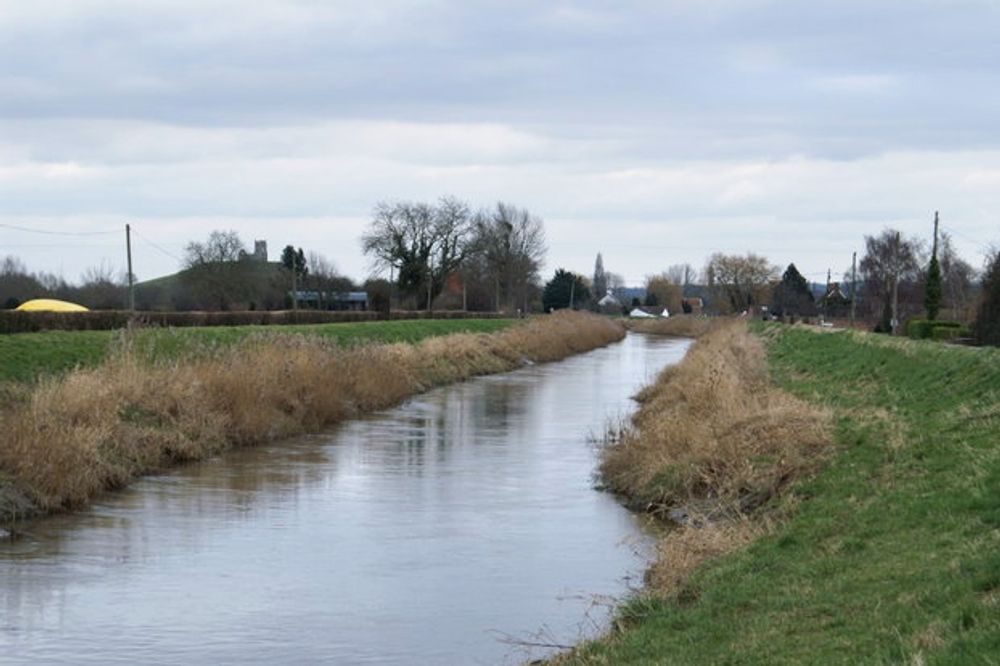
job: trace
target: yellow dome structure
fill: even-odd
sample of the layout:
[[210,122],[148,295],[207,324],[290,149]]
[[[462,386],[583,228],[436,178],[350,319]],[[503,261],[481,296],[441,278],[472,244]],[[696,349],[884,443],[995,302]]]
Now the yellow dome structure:
[[22,304],[15,310],[22,311],[47,312],[85,312],[90,310],[82,305],[69,302],[53,299],[33,299]]

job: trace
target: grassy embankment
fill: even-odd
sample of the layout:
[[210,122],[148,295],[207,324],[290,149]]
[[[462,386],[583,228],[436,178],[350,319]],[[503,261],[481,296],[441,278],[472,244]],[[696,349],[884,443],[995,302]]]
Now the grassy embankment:
[[[553,361],[622,339],[624,328],[607,318],[568,312],[529,320],[491,334],[462,333],[428,338],[416,343],[375,344],[344,348],[342,339],[276,334],[253,336],[209,353],[180,356],[154,362],[127,344],[100,365],[42,379],[0,409],[0,519],[82,505],[101,491],[125,485],[136,476],[176,463],[204,458],[229,448],[255,444],[322,428],[355,415],[391,406],[422,390],[473,376],[510,370],[529,362]],[[428,321],[430,328],[447,323]],[[477,326],[499,324],[479,321]]]
[[[372,343],[416,342],[428,337],[457,333],[490,333],[504,329],[517,321],[512,319],[459,319],[455,320],[414,320],[275,326],[229,326],[140,329],[131,333],[131,343],[136,351],[149,360],[170,360],[209,353],[237,344],[251,336],[268,335],[296,335],[328,339],[342,346]],[[0,382],[30,382],[41,376],[61,373],[77,367],[95,367],[118,349],[125,333],[121,331],[47,331],[43,332],[0,335]]]
[[[760,443],[783,433],[759,430],[755,413],[733,433],[721,428],[717,448],[696,437],[662,431],[666,422],[644,406],[660,399],[667,420],[672,412],[668,401],[698,396],[669,381],[671,376],[712,384],[724,368],[707,364],[702,372],[680,366],[647,391],[632,437],[660,441],[659,458],[645,457],[656,473],[628,472],[627,453],[610,448],[604,471],[610,477],[638,475],[634,484],[618,487],[634,501],[674,506],[714,494],[729,499],[754,496],[753,488],[773,488],[767,501],[736,516],[732,514],[704,529],[688,526],[665,538],[660,562],[651,570],[649,592],[624,606],[616,632],[565,657],[565,663],[750,664],[813,663],[991,664],[1000,658],[1000,352],[884,338],[860,333],[821,333],[785,327],[765,327],[771,388],[783,392],[782,403],[817,406],[820,427],[824,410],[832,414],[833,446],[797,434],[809,410],[792,409],[785,440],[776,450],[761,456]],[[725,365],[747,358],[745,344],[708,339],[702,350],[738,349]],[[692,428],[696,417],[723,425],[710,411],[690,412]]]

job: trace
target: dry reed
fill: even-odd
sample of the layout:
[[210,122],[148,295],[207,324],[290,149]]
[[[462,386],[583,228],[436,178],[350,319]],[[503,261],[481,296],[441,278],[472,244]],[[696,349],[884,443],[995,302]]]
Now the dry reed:
[[660,548],[660,561],[649,572],[650,585],[657,593],[674,594],[689,574],[703,561],[744,545],[768,529],[766,522],[747,520],[753,510],[781,491],[789,482],[815,469],[832,445],[830,413],[806,403],[774,387],[768,378],[764,342],[748,333],[745,323],[734,321],[713,329],[698,340],[681,363],[667,369],[637,396],[640,406],[630,423],[610,434],[602,456],[601,475],[608,488],[624,496],[633,507],[685,523],[680,530],[669,533]]
[[529,362],[551,361],[622,339],[624,328],[609,319],[581,313],[561,312],[491,334],[459,334],[427,339],[417,344],[373,345],[344,350],[322,340],[270,334],[251,338],[238,347],[209,356],[166,365],[146,365],[128,351],[105,365],[41,383],[27,399],[8,406],[0,415],[4,435],[0,448],[0,517],[10,521],[18,513],[55,510],[80,505],[106,489],[123,486],[137,476],[182,461],[200,459],[231,447],[250,445],[323,428],[354,415],[391,406],[422,390],[476,375],[507,371]]
[[638,397],[641,403],[631,425],[618,433],[616,442],[605,449],[600,473],[610,488],[647,507],[677,507],[702,498],[737,504],[757,503],[773,494],[784,482],[815,466],[818,456],[830,446],[829,414],[773,387],[768,379],[764,344],[747,332],[745,324],[734,322],[704,335],[681,363],[662,372],[653,387],[643,390]]
[[728,320],[691,315],[675,315],[667,318],[649,319],[634,319],[626,320],[626,327],[636,332],[657,335],[698,338]]

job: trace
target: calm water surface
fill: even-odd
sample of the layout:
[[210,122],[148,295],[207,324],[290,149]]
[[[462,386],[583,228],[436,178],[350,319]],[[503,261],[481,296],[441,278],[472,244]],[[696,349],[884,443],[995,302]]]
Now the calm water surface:
[[640,521],[607,495],[593,490],[594,446],[589,440],[609,419],[623,416],[633,409],[628,396],[665,366],[681,359],[688,342],[631,336],[621,343],[564,361],[446,387],[322,435],[241,451],[143,480],[77,513],[34,522],[25,538],[0,544],[0,662],[44,664],[179,663],[509,664],[549,653],[545,648],[527,649],[516,642],[572,643],[600,629],[608,611],[594,600],[621,595],[639,582],[650,540]]

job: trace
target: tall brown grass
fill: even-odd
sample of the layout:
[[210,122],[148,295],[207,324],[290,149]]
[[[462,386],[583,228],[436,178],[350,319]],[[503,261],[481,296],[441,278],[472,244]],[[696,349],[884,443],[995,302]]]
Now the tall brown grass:
[[478,375],[506,371],[530,362],[552,361],[621,339],[625,332],[619,324],[605,318],[582,313],[562,312],[491,334],[459,334],[427,339],[417,344],[374,345],[345,350],[321,340],[273,334],[254,337],[237,347],[208,357],[152,366],[127,351],[106,365],[43,382],[26,398],[0,412],[0,517],[12,520],[14,512],[47,511],[80,505],[106,489],[123,486],[137,476],[177,462],[200,459],[231,447],[250,445],[323,428],[354,415],[390,406],[430,387]]
[[616,442],[605,448],[600,471],[609,487],[636,502],[648,507],[674,507],[705,499],[742,505],[757,503],[770,496],[791,479],[815,466],[818,457],[830,446],[829,414],[774,387],[768,378],[764,343],[748,333],[744,323],[734,321],[701,337],[681,363],[665,370],[651,387],[647,387],[636,397],[642,402],[631,423],[618,434]]
[[647,319],[632,319],[626,320],[626,327],[636,332],[657,335],[698,338],[729,320],[718,318],[711,318],[693,315],[675,315],[667,318]]
[[767,530],[764,523],[747,521],[754,510],[782,491],[790,482],[814,470],[831,448],[831,415],[776,388],[769,380],[764,343],[748,333],[745,323],[732,321],[701,336],[681,363],[666,370],[636,397],[641,405],[630,423],[612,433],[603,451],[600,472],[606,487],[622,495],[633,507],[683,522],[685,527],[668,535],[660,549],[660,562],[650,571],[650,583],[661,593],[675,591],[686,576],[703,561],[743,545]]

